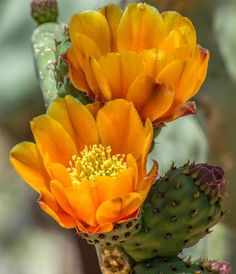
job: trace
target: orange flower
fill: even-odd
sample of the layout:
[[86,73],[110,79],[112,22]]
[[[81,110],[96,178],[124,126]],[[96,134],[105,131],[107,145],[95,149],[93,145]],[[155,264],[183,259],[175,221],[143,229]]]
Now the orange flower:
[[97,101],[105,102],[117,98],[122,98],[132,101],[144,122],[147,117],[154,123],[158,123],[173,120],[183,115],[196,112],[194,103],[185,103],[198,92],[206,76],[209,55],[208,51],[200,47],[197,43],[195,30],[190,20],[176,12],[165,12],[160,14],[155,8],[143,3],[131,3],[123,13],[121,9],[114,5],[109,5],[99,11],[85,11],[74,15],[71,19],[69,29],[71,41],[71,45],[66,54],[66,59],[69,65],[69,77],[76,88],[86,92]]
[[40,194],[39,204],[43,210],[56,220],[60,225],[66,228],[77,228],[80,232],[91,234],[98,232],[107,232],[112,230],[113,224],[122,222],[137,217],[140,207],[157,175],[157,164],[155,163],[150,173],[146,176],[146,159],[152,142],[153,132],[151,123],[148,119],[144,126],[133,104],[122,99],[118,99],[110,102],[100,109],[95,118],[89,110],[73,97],[67,95],[65,98],[55,100],[48,109],[47,114],[35,117],[31,123],[31,127],[36,144],[28,142],[18,144],[12,149],[10,159],[16,170],[28,184]]

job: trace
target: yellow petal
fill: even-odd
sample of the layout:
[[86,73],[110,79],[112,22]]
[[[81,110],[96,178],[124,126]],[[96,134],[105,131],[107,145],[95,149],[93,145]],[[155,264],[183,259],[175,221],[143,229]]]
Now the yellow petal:
[[97,115],[97,124],[101,141],[104,146],[108,146],[110,145],[114,154],[123,153],[127,155],[130,153],[137,159],[141,157],[143,145],[146,137],[145,131],[141,120],[139,116],[132,103],[121,99],[117,99],[109,102],[100,109]]
[[105,17],[99,12],[95,11],[86,11],[79,13],[72,16],[70,23],[69,28],[70,37],[72,41],[72,43],[74,42],[76,38],[75,37],[78,33],[83,34],[89,37],[90,38],[96,43],[102,54],[105,54],[110,51],[110,36],[109,27]]
[[101,204],[96,213],[96,217],[97,221],[100,225],[119,222],[119,220],[121,220],[138,210],[141,204],[141,195],[138,193],[129,193],[123,197],[115,198],[111,200],[105,202]]
[[133,102],[135,107],[138,111],[141,117],[144,122],[148,117],[152,122],[158,118],[167,111],[170,107],[172,103],[174,98],[174,94],[172,90],[168,89],[164,84],[160,84],[156,83],[152,77],[148,76],[139,76],[134,82],[131,86],[127,95],[127,99]]
[[86,107],[76,99],[71,96],[67,96],[63,99],[58,99],[53,102],[49,108],[47,112],[48,115],[60,123],[61,126],[69,133],[71,137],[74,141],[77,147],[78,151],[82,151],[85,145],[93,144],[97,143],[99,139],[97,130],[96,125],[95,119]]
[[40,198],[38,202],[42,210],[43,210],[54,219],[56,220],[58,224],[65,228],[74,228],[75,226],[75,221],[71,216],[67,214],[60,208],[55,199],[52,195],[51,193],[43,191],[41,194]]
[[49,178],[48,174],[45,169],[43,162],[36,146],[34,143],[24,142],[17,145],[11,150],[10,155],[10,160],[13,165],[15,169],[21,176],[32,188],[38,192],[42,189],[47,189],[49,186]]
[[46,167],[52,163],[60,163],[67,167],[73,155],[77,155],[77,150],[73,140],[70,136],[65,130],[60,123],[53,119],[47,115],[42,115],[33,119],[31,123],[31,128],[34,135],[35,140],[41,154]]
[[117,34],[120,20],[122,16],[123,12],[120,8],[113,4],[109,4],[100,10],[100,11],[105,17],[108,23],[110,31],[110,35],[111,41],[110,43],[111,47],[111,51],[117,51]]
[[165,30],[162,18],[157,9],[143,3],[133,3],[128,5],[120,22],[118,33],[118,47],[119,51],[130,50],[134,51],[139,52],[146,49],[157,48],[165,36]]
[[[118,98],[125,98],[129,88],[132,83],[137,76],[144,73],[144,69],[143,64],[139,55],[133,52],[125,52],[120,54],[116,53],[111,53],[103,57],[98,61],[100,67],[100,71],[93,63],[92,65],[93,71],[99,87],[104,94],[108,93],[107,92],[107,86],[104,84],[108,82],[113,99]],[[106,82],[104,80],[105,77]]]

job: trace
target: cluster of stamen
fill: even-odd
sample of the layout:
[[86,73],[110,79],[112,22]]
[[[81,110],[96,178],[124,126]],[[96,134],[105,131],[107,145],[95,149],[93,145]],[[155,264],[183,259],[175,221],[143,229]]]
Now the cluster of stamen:
[[112,151],[110,146],[105,147],[99,143],[99,145],[95,144],[96,145],[85,146],[84,150],[79,155],[74,155],[69,163],[69,167],[68,170],[70,174],[73,184],[79,184],[85,178],[89,180],[93,180],[99,176],[105,176],[116,177],[123,171],[127,169],[127,164],[125,161],[125,154],[120,154],[112,155]]

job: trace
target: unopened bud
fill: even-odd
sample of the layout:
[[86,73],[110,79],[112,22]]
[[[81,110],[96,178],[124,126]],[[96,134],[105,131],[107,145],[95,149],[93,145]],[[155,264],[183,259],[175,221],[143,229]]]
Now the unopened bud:
[[196,181],[200,182],[200,189],[203,188],[204,190],[207,189],[209,190],[207,194],[211,197],[217,198],[220,197],[225,197],[226,195],[227,189],[227,185],[225,180],[224,173],[223,169],[219,167],[211,166],[207,164],[197,164],[192,167],[189,171],[189,172]]
[[32,0],[31,5],[31,14],[33,18],[39,25],[44,23],[51,22],[55,22],[57,21],[58,13],[58,9],[57,0]]

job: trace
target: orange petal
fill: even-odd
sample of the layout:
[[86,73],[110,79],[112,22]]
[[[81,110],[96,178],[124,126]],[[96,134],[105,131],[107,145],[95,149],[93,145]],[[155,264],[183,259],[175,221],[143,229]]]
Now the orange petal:
[[58,224],[65,228],[69,228],[68,229],[76,227],[75,226],[75,221],[71,216],[67,214],[60,208],[55,199],[50,192],[46,192],[44,191],[42,192],[38,202],[42,210],[43,210],[54,219],[58,222]]
[[76,216],[71,207],[69,203],[63,187],[58,181],[54,180],[53,179],[50,183],[51,192],[62,209],[70,215],[76,218]]
[[140,194],[138,193],[129,193],[123,197],[115,198],[111,200],[106,201],[100,205],[101,206],[97,209],[96,216],[97,221],[100,225],[119,222],[119,220],[121,220],[135,212],[140,207],[142,198]]
[[149,49],[151,50],[146,50],[140,53],[141,59],[142,59],[144,64],[145,74],[146,75],[152,76],[153,78],[157,78],[156,77],[163,68],[170,62],[172,57],[164,52],[156,49]]
[[38,192],[42,189],[47,189],[49,186],[49,178],[48,174],[45,169],[43,162],[39,153],[37,147],[34,143],[24,142],[17,145],[11,150],[10,155],[10,160],[15,169],[21,176],[32,188]]
[[105,17],[108,23],[110,31],[110,35],[111,41],[110,43],[111,47],[111,51],[117,51],[117,34],[120,20],[122,16],[123,12],[120,8],[113,4],[108,4],[108,5],[101,9],[100,11]]
[[118,33],[118,47],[119,51],[132,50],[138,52],[146,49],[157,48],[165,36],[165,30],[162,18],[157,9],[143,3],[133,3],[128,5],[120,22]]
[[160,117],[158,120],[154,121],[154,124],[157,125],[167,122],[173,121],[181,117],[188,115],[195,114],[197,113],[196,106],[195,102],[187,102],[183,104],[182,104],[178,107],[171,113],[167,116]]
[[103,176],[95,178],[95,182],[97,193],[97,195],[101,198],[99,199],[101,203],[107,200],[110,200],[117,197],[121,197],[130,192],[136,191],[135,190],[135,172],[133,168],[128,168],[128,169],[124,171],[119,175],[115,178],[107,176]]
[[96,122],[94,118],[87,108],[81,103],[76,99],[71,96],[66,96],[65,99],[67,107],[68,114],[69,116],[74,130],[78,145],[78,149],[79,151],[83,149],[85,145],[96,144],[99,140],[98,131],[96,126]]
[[60,163],[67,166],[73,155],[78,155],[77,150],[73,140],[70,136],[65,130],[61,124],[47,115],[42,115],[33,119],[31,123],[31,128],[34,135],[35,140],[41,154],[46,165],[53,163]]
[[168,53],[172,53],[175,49],[182,46],[183,45],[192,45],[196,44],[197,38],[195,29],[191,21],[187,18],[182,16],[179,13],[172,11],[168,12],[166,12],[162,13],[162,16],[168,36],[165,38],[159,47],[159,49],[163,50]]
[[[144,69],[143,64],[139,55],[133,52],[125,52],[120,54],[116,53],[111,53],[103,57],[99,60],[97,65],[93,61],[92,68],[93,72],[97,81],[99,87],[102,93],[107,94],[107,83],[109,86],[112,94],[112,98],[125,98],[126,95],[130,86],[136,77],[144,73]],[[98,63],[100,67],[99,70]],[[106,80],[105,82],[104,77]]]
[[91,73],[90,76],[91,80],[92,79],[94,87],[96,87],[96,95],[98,95],[99,99],[103,101],[108,101],[112,99],[112,93],[107,80],[98,62],[95,58],[90,58],[90,62],[89,64],[90,68],[89,69]]
[[[82,192],[79,184],[78,187],[74,187],[70,189],[65,189],[65,192],[70,205],[73,211],[76,215],[78,219],[91,226],[95,226],[96,225],[95,214],[96,212],[95,203],[92,198],[89,192]],[[82,182],[81,185],[86,183]]]
[[55,163],[51,165],[51,170],[50,168],[51,174],[52,179],[54,179],[60,182],[63,186],[64,187],[72,187],[71,178],[68,171],[67,170],[64,166],[58,163]]
[[154,163],[152,168],[148,175],[140,181],[138,187],[138,191],[141,195],[142,199],[142,203],[144,201],[148,194],[153,184],[157,178],[158,174],[158,165],[156,161],[153,161],[153,163]]
[[98,110],[104,105],[100,102],[96,102],[88,104],[86,106],[87,110],[88,109],[95,119],[96,119],[97,114]]
[[[98,134],[96,126],[96,123],[94,118],[87,108],[75,98],[71,96],[67,96],[63,99],[58,99],[53,102],[50,106],[47,112],[48,115],[60,123],[65,130],[69,133],[71,137],[74,141],[77,147],[78,151],[82,151],[85,145],[94,144],[98,142]],[[66,165],[68,167],[68,161]]]
[[146,174],[146,172],[147,158],[150,151],[153,140],[153,127],[151,122],[148,118],[145,123],[145,129],[146,137],[145,142],[143,146],[142,155],[141,168],[141,172],[140,176],[141,178],[145,176]]
[[70,79],[76,83],[77,80],[77,82],[81,81],[79,78],[81,75],[78,70],[78,75],[77,72],[77,68],[81,69],[83,72],[85,76],[85,80],[89,88],[87,89],[88,93],[92,96],[93,94],[98,95],[99,95],[99,91],[92,73],[91,70],[89,61],[91,57],[98,59],[102,56],[99,49],[94,41],[86,35],[79,33],[75,35],[75,39],[74,43],[71,44],[71,48],[67,51],[67,59],[69,63],[73,65],[76,60],[75,71],[72,71],[73,67],[71,67],[71,75],[69,74]]
[[137,160],[141,157],[143,145],[146,137],[145,131],[141,120],[139,116],[132,103],[121,99],[117,99],[109,102],[104,105],[104,107],[99,110],[97,116],[97,125],[101,141],[104,146],[108,146],[110,145],[114,154],[122,153],[128,155],[130,152]]
[[194,89],[195,88],[198,76],[198,65],[196,61],[189,59],[185,60],[177,60],[172,62],[163,69],[158,76],[157,79],[158,82],[168,84],[172,84],[174,89],[175,95],[174,101],[171,109],[174,109],[179,105],[186,102],[189,98],[190,99],[193,93]]
[[148,117],[152,122],[158,118],[166,112],[170,107],[173,101],[174,97],[174,92],[166,87],[165,84],[158,84],[152,77],[148,76],[139,76],[134,82],[131,86],[127,95],[127,99],[133,102],[141,117],[145,121]]
[[72,43],[74,42],[78,33],[83,34],[87,36],[93,40],[96,43],[102,54],[105,54],[110,51],[110,36],[109,27],[105,17],[99,12],[95,11],[86,11],[79,13],[72,16],[70,23],[69,28],[70,37],[72,41]]
[[65,59],[68,65],[68,76],[71,81],[73,85],[73,86],[82,91],[86,92],[90,92],[90,88],[88,84],[83,70],[78,59],[78,51],[75,47],[71,46],[67,51]]

